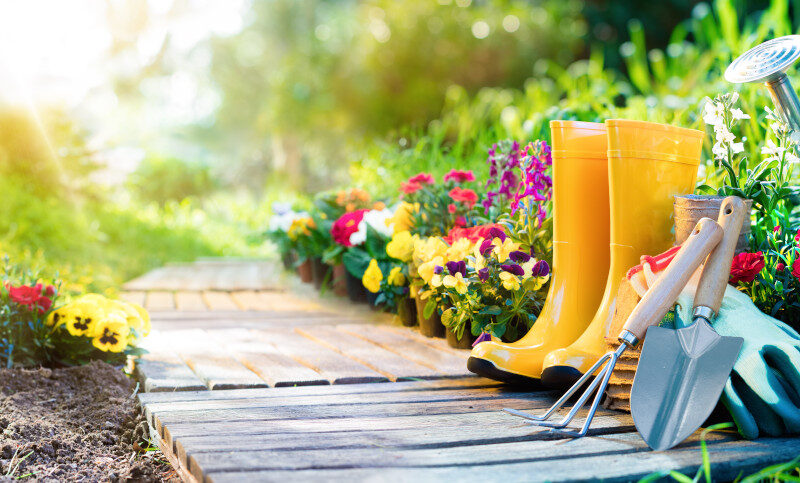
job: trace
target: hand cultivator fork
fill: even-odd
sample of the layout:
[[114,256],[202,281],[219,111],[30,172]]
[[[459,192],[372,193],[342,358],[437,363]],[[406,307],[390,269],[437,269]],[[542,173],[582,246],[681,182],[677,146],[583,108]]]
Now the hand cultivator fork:
[[[581,437],[586,435],[602,399],[610,378],[618,359],[628,347],[635,347],[643,337],[647,328],[660,322],[674,303],[689,279],[710,253],[722,239],[723,231],[717,223],[710,219],[704,217],[698,223],[692,233],[679,250],[673,260],[660,277],[648,291],[628,318],[619,337],[622,343],[616,350],[605,354],[545,413],[539,416],[508,408],[504,409],[508,413],[528,420],[534,425],[546,427],[559,434],[571,437]],[[581,395],[565,417],[557,422],[548,421],[592,376],[601,367],[603,368]],[[595,394],[586,419],[580,430],[565,429],[592,395]]]

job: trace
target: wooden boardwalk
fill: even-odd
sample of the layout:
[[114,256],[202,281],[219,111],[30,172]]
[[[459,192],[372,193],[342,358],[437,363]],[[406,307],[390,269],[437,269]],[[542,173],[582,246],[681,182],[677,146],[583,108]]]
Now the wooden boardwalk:
[[[553,393],[523,391],[469,375],[465,369],[466,352],[448,348],[443,340],[423,338],[416,331],[394,324],[391,317],[351,303],[324,297],[282,275],[259,279],[254,273],[280,273],[265,264],[255,272],[247,262],[201,261],[196,269],[204,274],[189,285],[196,264],[178,266],[139,278],[124,296],[147,306],[153,315],[154,330],[146,345],[151,352],[138,362],[136,370],[146,392],[138,394],[155,439],[186,481],[507,481],[633,481],[659,470],[675,470],[692,475],[702,463],[698,433],[677,448],[664,452],[651,452],[636,433],[629,414],[603,410],[598,413],[589,436],[578,440],[564,439],[502,412],[504,407],[541,412],[553,402]],[[800,439],[763,439],[743,442],[732,432],[711,432],[707,437],[714,478],[724,482],[773,464],[787,461],[800,454]],[[224,267],[217,281],[208,266]]]

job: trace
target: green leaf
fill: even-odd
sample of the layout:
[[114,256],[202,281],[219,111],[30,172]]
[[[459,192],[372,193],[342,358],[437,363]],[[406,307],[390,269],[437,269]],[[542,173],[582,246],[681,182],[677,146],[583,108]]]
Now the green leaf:
[[371,258],[365,251],[359,248],[353,247],[344,253],[342,260],[345,267],[351,275],[359,279],[363,277]]
[[426,304],[423,311],[423,316],[427,319],[433,316],[433,314],[437,307],[437,304],[434,296],[432,294],[427,300]]
[[481,309],[478,313],[482,315],[498,315],[502,313],[502,309],[495,305],[491,305],[493,306],[488,306]]

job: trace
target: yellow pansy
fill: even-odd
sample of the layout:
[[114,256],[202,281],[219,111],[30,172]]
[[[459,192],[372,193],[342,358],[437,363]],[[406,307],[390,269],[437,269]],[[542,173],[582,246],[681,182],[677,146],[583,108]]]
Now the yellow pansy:
[[394,232],[398,233],[403,231],[407,231],[414,227],[414,221],[413,214],[419,210],[419,205],[417,204],[413,205],[407,202],[401,202],[400,206],[398,207],[393,216],[388,222],[394,223]]
[[298,218],[292,221],[288,231],[288,236],[291,240],[295,240],[302,235],[303,236],[310,236],[310,232],[309,228],[315,228],[315,224],[312,218],[308,217]]
[[412,236],[409,231],[403,231],[399,232],[396,232],[386,247],[386,252],[391,257],[406,262],[411,261],[414,253],[415,243],[418,238],[416,234]]
[[444,260],[442,256],[437,256],[431,260],[426,262],[419,266],[418,271],[419,276],[427,283],[431,283],[430,282],[434,275],[434,270],[436,266],[444,266]]
[[80,300],[80,299],[60,309],[65,319],[63,322],[69,333],[74,336],[82,336],[92,334],[95,329],[95,324],[105,318],[106,314],[105,311],[99,304],[92,300]]
[[449,275],[449,274],[444,277],[442,282],[444,286],[450,288],[454,288],[457,292],[464,295],[467,291],[468,286],[461,273],[457,271],[455,275]]
[[539,290],[543,285],[548,282],[550,277],[549,274],[544,276],[531,278],[525,281],[526,289],[533,291]]
[[112,313],[95,323],[92,334],[92,345],[103,352],[121,352],[128,346],[128,341],[129,327],[125,318],[121,313]]
[[405,285],[406,281],[406,277],[404,275],[402,271],[402,267],[395,267],[391,269],[391,270],[387,279],[390,284],[396,286],[401,286]]
[[415,243],[414,254],[415,260],[419,260],[419,263],[430,261],[437,257],[441,257],[444,258],[449,247],[441,238],[435,237],[428,237],[428,238],[417,243]]
[[447,260],[452,261],[460,261],[464,259],[470,251],[472,245],[470,241],[465,238],[461,238],[463,239],[456,240],[451,247],[446,250],[446,256]]
[[493,240],[493,244],[495,247],[495,253],[499,262],[504,263],[508,258],[510,253],[519,249],[520,245],[521,244],[513,242],[510,238],[506,238],[502,243],[498,237]]
[[378,264],[376,259],[372,259],[369,264],[362,278],[362,283],[366,289],[373,293],[379,292],[380,288],[380,283],[383,279],[383,275]]
[[520,289],[520,283],[518,278],[516,275],[503,271],[499,275],[502,282],[504,288],[510,291],[515,291]]
[[479,252],[475,252],[474,259],[471,264],[472,267],[476,272],[485,268],[486,268],[486,260]]

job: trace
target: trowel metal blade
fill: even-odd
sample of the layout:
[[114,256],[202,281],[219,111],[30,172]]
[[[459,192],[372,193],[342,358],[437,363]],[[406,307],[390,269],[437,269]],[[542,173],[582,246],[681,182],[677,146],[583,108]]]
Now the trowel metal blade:
[[725,337],[718,335],[704,319],[698,318],[691,326],[677,330],[658,327],[648,328],[631,391],[631,412],[637,429],[647,444],[654,450],[664,450],[672,447],[684,440],[702,425],[716,405],[742,346],[743,339],[738,337]]

